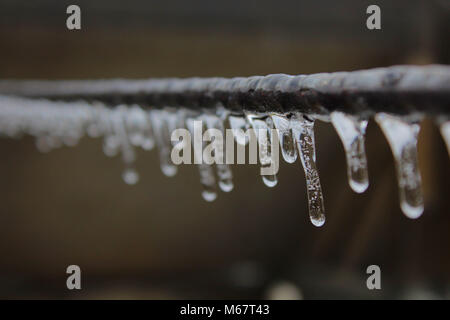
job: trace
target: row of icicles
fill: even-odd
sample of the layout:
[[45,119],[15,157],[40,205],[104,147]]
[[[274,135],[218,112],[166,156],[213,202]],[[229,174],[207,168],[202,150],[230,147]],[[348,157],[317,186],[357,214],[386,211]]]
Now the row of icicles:
[[[283,159],[289,163],[294,163],[299,157],[305,173],[310,219],[315,226],[322,226],[325,221],[323,198],[319,176],[317,169],[314,133],[314,116],[299,113],[281,114],[258,114],[247,111],[240,115],[230,113],[219,107],[213,112],[209,110],[201,113],[179,108],[170,108],[145,110],[136,105],[109,108],[99,103],[88,104],[84,102],[55,102],[0,96],[0,134],[9,137],[20,137],[23,133],[35,136],[37,148],[43,152],[62,146],[73,146],[86,134],[91,137],[104,137],[103,150],[107,156],[114,156],[120,153],[125,165],[123,180],[128,184],[138,183],[139,176],[134,167],[136,146],[150,151],[156,145],[159,151],[161,170],[167,176],[175,176],[177,169],[170,157],[173,144],[170,139],[171,132],[178,128],[187,128],[193,136],[193,120],[203,120],[207,128],[215,128],[224,132],[225,128],[246,130],[251,127],[255,129],[267,129],[267,139],[257,139],[259,151],[259,161],[262,166],[270,165],[271,136],[268,131],[273,128],[277,129],[279,142]],[[393,154],[396,166],[401,209],[410,218],[417,218],[423,213],[423,199],[417,157],[417,140],[420,127],[420,117],[403,117],[379,112],[374,118],[381,128],[389,143]],[[328,117],[320,116],[320,120],[331,121],[343,144],[346,156],[348,180],[351,188],[358,193],[364,192],[368,187],[368,173],[364,142],[368,120],[339,112],[334,112]],[[232,174],[229,165],[224,163],[212,165],[198,164],[203,199],[213,201],[217,196],[217,185],[224,193],[233,190]],[[437,119],[442,134],[450,153],[450,121],[446,119]],[[264,183],[271,188],[277,184],[277,175],[261,176]],[[244,145],[248,144],[248,136],[236,134],[234,138],[238,144]]]

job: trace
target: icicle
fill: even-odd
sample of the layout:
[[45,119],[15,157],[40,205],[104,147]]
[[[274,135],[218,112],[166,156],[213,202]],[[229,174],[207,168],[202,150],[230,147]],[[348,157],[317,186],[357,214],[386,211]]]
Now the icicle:
[[282,154],[284,160],[289,163],[294,163],[297,158],[297,153],[295,144],[293,140],[292,133],[289,120],[286,116],[277,114],[272,114],[271,117],[273,121],[275,127],[278,131]]
[[295,142],[296,142],[302,165],[305,173],[309,210],[310,219],[314,226],[320,227],[325,223],[325,219],[323,197],[319,176],[316,165],[316,157],[314,133],[314,120],[310,120],[298,113],[295,113],[291,119],[291,126]]
[[384,113],[379,113],[374,118],[381,128],[391,148],[394,158],[396,166],[401,208],[406,216],[413,219],[420,217],[423,212],[424,207],[421,186],[421,179],[418,167],[417,150],[417,139],[420,129],[420,125],[415,122],[409,121],[404,118]]
[[248,128],[248,124],[247,119],[243,116],[238,116],[230,115],[228,118],[229,123],[230,127],[233,131],[234,137],[237,143],[244,146],[247,145],[249,140],[247,135],[245,135],[245,133]]
[[[226,162],[225,154],[224,150],[225,146],[225,141],[222,142],[222,148],[216,148],[216,150],[220,150],[222,154],[217,155],[217,159],[222,159],[221,163],[216,163],[216,169],[218,180],[218,184],[220,189],[225,192],[230,192],[234,187],[232,179],[232,173],[230,167]],[[216,116],[209,115],[211,116],[205,117],[207,129],[216,129],[220,131],[225,140],[225,131],[224,127],[223,120]]]
[[103,119],[104,127],[104,131],[103,146],[102,146],[104,154],[109,157],[115,157],[119,152],[120,144],[120,140],[117,135],[115,128],[114,121],[114,111],[110,110],[104,110],[103,114],[104,120]]
[[[250,113],[245,114],[252,127],[255,131],[258,140],[259,158],[262,167],[270,167],[272,161],[271,157],[272,147],[272,136],[270,132],[270,128],[264,118],[258,115]],[[274,187],[278,182],[276,174],[271,175],[261,175],[263,181],[266,186],[270,187]]]
[[[200,182],[203,188],[202,192],[202,196],[205,200],[209,202],[213,201],[217,198],[216,183],[214,173],[212,166],[204,163],[200,158],[202,155],[195,152],[194,149],[194,154],[195,162],[199,162],[198,167],[200,178]],[[186,124],[187,128],[190,132],[192,141],[192,146],[196,143],[192,140],[196,137],[194,125],[194,118],[186,118]],[[203,127],[202,130],[203,133]]]
[[446,144],[449,155],[450,155],[450,120],[446,120],[448,121],[443,121],[440,125],[440,131],[443,138]]
[[[90,137],[104,137],[103,149],[106,155],[112,156],[120,152],[126,167],[121,178],[130,185],[138,182],[139,176],[134,167],[135,156],[134,146],[139,146],[146,150],[152,149],[156,141],[159,150],[162,172],[168,176],[173,176],[177,170],[170,157],[172,143],[169,138],[172,130],[187,125],[192,127],[194,118],[185,120],[187,111],[171,109],[145,111],[138,106],[109,108],[99,103],[89,104],[85,102],[56,102],[43,99],[28,99],[0,96],[0,135],[17,139],[26,133],[35,138],[38,149],[45,152],[64,146],[75,146],[86,132]],[[293,114],[290,119],[286,115],[274,114],[268,115],[248,114],[244,116],[230,115],[218,106],[216,115],[206,114],[206,128],[217,129],[224,133],[224,119],[228,119],[229,125],[232,129],[242,129],[234,135],[237,144],[248,145],[249,137],[244,133],[250,126],[257,130],[260,163],[263,168],[272,166],[272,144],[276,141],[269,132],[272,127],[277,128],[282,147],[282,157],[289,163],[294,162],[299,154],[305,173],[311,222],[316,226],[322,226],[325,221],[323,197],[315,160],[314,121],[299,113]],[[398,178],[400,203],[403,212],[410,218],[417,218],[423,213],[423,199],[421,191],[421,182],[417,159],[417,139],[420,128],[419,124],[402,117],[381,113],[375,117],[387,139],[394,156]],[[348,174],[350,186],[357,192],[363,192],[368,186],[366,157],[364,153],[364,137],[367,121],[334,111],[331,116],[331,120],[344,146],[346,153]],[[217,164],[215,170],[210,164],[198,164],[204,199],[211,201],[217,197],[216,172],[219,186],[223,191],[230,191],[233,187],[231,171],[225,160],[226,155],[220,154],[224,159],[224,164]],[[446,117],[437,119],[450,155],[450,121]],[[262,176],[265,185],[274,186],[277,182],[276,175]],[[265,134],[259,134],[258,129],[262,129]]]
[[103,151],[106,156],[111,157],[118,155],[120,143],[117,137],[113,134],[106,134],[104,138],[103,147]]
[[347,174],[350,187],[357,193],[361,193],[365,191],[369,185],[368,176],[367,163],[364,144],[365,134],[368,121],[366,120],[360,120],[353,116],[345,114],[341,112],[336,111],[331,114],[331,121],[341,140],[345,150],[347,165]]
[[[181,111],[177,112],[176,109],[166,109],[165,111],[164,109],[165,115],[165,120],[167,124],[167,128],[169,133],[169,140],[170,140],[170,136],[172,132],[179,128],[184,126],[184,118]],[[170,142],[172,146],[176,146],[177,142],[170,141]]]
[[152,125],[154,132],[156,143],[158,147],[160,162],[161,169],[164,175],[170,177],[175,175],[177,171],[177,167],[173,164],[170,157],[171,149],[171,143],[170,136],[171,132],[169,131],[166,119],[167,116],[165,111],[161,110],[153,110],[149,112]]
[[147,112],[146,115],[147,126],[143,133],[143,139],[141,144],[141,148],[145,150],[151,150],[154,148],[155,144],[150,118],[150,116]]
[[106,119],[108,118],[108,113],[107,108],[98,104],[89,109],[89,115],[90,121],[87,126],[86,131],[89,137],[99,137],[104,134],[107,129]]
[[123,180],[128,184],[134,184],[138,182],[139,176],[137,172],[134,167],[135,157],[136,159],[135,152],[127,134],[125,126],[125,118],[127,110],[125,106],[118,106],[113,115],[113,127],[116,134],[117,139],[120,141],[120,145],[122,154],[122,159],[126,167],[124,172],[122,175]]
[[143,149],[148,150],[152,149],[154,145],[153,137],[151,131],[150,119],[148,118],[148,114],[142,109],[139,106],[135,105],[128,110],[125,122],[126,128],[130,141],[133,145],[142,147]]

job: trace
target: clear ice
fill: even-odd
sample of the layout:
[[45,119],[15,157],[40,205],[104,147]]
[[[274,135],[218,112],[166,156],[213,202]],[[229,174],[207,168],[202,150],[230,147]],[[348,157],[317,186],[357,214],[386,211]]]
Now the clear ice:
[[[202,186],[202,195],[203,199],[209,202],[213,201],[217,198],[216,181],[212,165],[207,164],[198,158],[203,155],[193,152],[193,154],[199,164],[197,164],[199,172],[200,178],[200,182]],[[186,120],[186,125],[191,134],[191,137],[195,137],[195,131],[194,120],[201,120],[196,118],[188,117]],[[204,143],[202,143],[202,151],[204,147]],[[201,128],[201,133],[203,134],[203,128]],[[191,143],[194,144],[195,142]]]
[[134,168],[134,164],[136,157],[134,148],[127,133],[125,125],[125,121],[127,112],[127,108],[124,106],[118,106],[114,111],[112,115],[112,127],[119,144],[122,154],[122,159],[126,167],[124,172],[122,176],[124,180],[127,184],[133,184],[137,183],[139,177],[137,172]]
[[249,127],[249,124],[244,116],[233,115],[229,115],[228,119],[230,127],[230,128],[235,130],[234,132],[233,130],[235,140],[237,143],[244,146],[248,144],[248,136],[244,134]]
[[138,106],[134,104],[129,110],[126,114],[125,122],[126,130],[129,136],[130,141],[132,145],[140,147],[145,150],[149,150],[153,149],[155,143],[153,137],[151,124],[150,120],[149,113],[145,111]]
[[159,153],[161,171],[162,171],[164,175],[170,177],[174,176],[177,172],[177,168],[172,162],[170,157],[171,149],[171,142],[170,138],[171,132],[169,128],[171,123],[168,119],[168,111],[164,110],[150,110],[150,118],[153,129],[154,134]]
[[[17,139],[27,134],[35,138],[36,147],[42,152],[66,146],[75,146],[84,135],[103,139],[103,150],[106,156],[120,155],[125,165],[122,177],[126,184],[136,184],[139,180],[139,175],[134,166],[136,155],[135,149],[151,150],[156,146],[159,153],[161,171],[168,176],[176,175],[177,169],[171,159],[171,150],[176,143],[171,141],[171,132],[178,128],[187,128],[194,137],[194,120],[203,120],[202,134],[207,129],[218,130],[226,139],[225,128],[241,129],[233,132],[235,141],[244,146],[250,143],[246,130],[250,128],[256,129],[259,161],[262,168],[268,168],[272,163],[272,151],[280,141],[282,158],[288,163],[294,163],[299,156],[305,173],[309,213],[311,221],[315,226],[322,226],[325,222],[323,195],[316,164],[316,155],[314,135],[314,119],[323,120],[317,115],[313,118],[300,113],[271,113],[267,114],[247,112],[240,114],[231,114],[222,107],[198,113],[181,108],[144,109],[137,105],[109,107],[99,102],[88,103],[83,101],[65,102],[58,102],[41,99],[32,99],[4,96],[0,96],[0,136]],[[396,167],[399,190],[400,205],[405,215],[411,218],[418,218],[423,213],[423,200],[421,188],[421,181],[417,160],[417,139],[420,128],[419,123],[414,119],[382,113],[378,113],[375,118],[387,139],[393,154]],[[339,112],[333,112],[330,116],[333,125],[343,144],[346,156],[348,181],[352,189],[360,194],[368,188],[367,162],[364,147],[364,143],[367,120]],[[222,148],[214,148],[214,158],[221,160],[211,165],[204,163],[197,164],[199,172],[203,198],[209,202],[217,198],[218,188],[225,192],[231,191],[234,187],[231,169],[226,160],[225,140]],[[436,119],[450,155],[450,121],[446,118]],[[262,175],[264,184],[272,188],[278,182],[277,175]],[[218,142],[213,136],[210,143],[216,146]],[[203,151],[206,143],[201,140],[200,145]],[[272,135],[271,129],[276,129],[276,134]],[[199,156],[194,152],[194,157]]]
[[[271,165],[272,157],[271,159],[272,145],[272,135],[270,131],[272,127],[271,118],[263,116],[263,117],[256,114],[251,113],[247,113],[246,116],[251,126],[255,131],[257,138],[259,153],[259,158],[261,167],[267,167]],[[278,182],[276,174],[271,175],[261,175],[263,181],[266,186],[270,187],[274,187]]]
[[[234,186],[232,179],[232,173],[230,167],[226,162],[225,152],[224,151],[225,146],[223,142],[223,148],[218,148],[215,150],[219,150],[220,154],[215,156],[222,160],[215,164],[218,180],[218,184],[220,189],[225,192],[231,192]],[[223,137],[225,137],[225,130],[224,126],[223,121],[219,116],[213,115],[208,115],[205,119],[206,125],[208,129],[216,129],[221,132]],[[227,117],[224,114],[223,117]],[[211,142],[215,144],[215,141]]]
[[325,223],[324,204],[322,191],[318,172],[316,164],[316,155],[314,133],[314,120],[305,117],[299,113],[295,113],[291,118],[291,124],[294,140],[296,143],[305,175],[307,190],[308,204],[310,220],[314,226],[320,227]]
[[357,193],[362,193],[367,189],[369,184],[368,177],[368,173],[364,142],[365,138],[365,133],[368,121],[359,119],[354,116],[345,114],[341,112],[336,111],[331,114],[331,121],[343,144],[345,152],[347,164],[347,174],[350,187]]
[[287,116],[279,114],[270,114],[275,127],[277,130],[281,148],[282,155],[284,160],[288,163],[294,163],[297,158],[297,153],[295,144],[293,139],[291,126],[290,125],[290,121]]
[[417,143],[420,126],[417,121],[409,120],[404,117],[396,116],[384,113],[379,113],[374,118],[381,128],[391,148],[393,154],[396,167],[401,209],[406,216],[413,219],[420,217],[423,212],[424,208],[421,184],[421,179],[418,166],[417,147]]

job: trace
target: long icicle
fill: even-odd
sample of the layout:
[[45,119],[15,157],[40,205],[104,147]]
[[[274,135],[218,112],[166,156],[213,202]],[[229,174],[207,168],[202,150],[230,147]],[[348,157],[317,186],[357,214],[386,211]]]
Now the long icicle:
[[321,227],[325,222],[325,213],[322,190],[319,176],[316,164],[316,155],[314,133],[314,121],[307,119],[300,113],[295,113],[291,119],[291,124],[294,140],[296,143],[305,175],[307,190],[308,204],[310,220],[314,226]]

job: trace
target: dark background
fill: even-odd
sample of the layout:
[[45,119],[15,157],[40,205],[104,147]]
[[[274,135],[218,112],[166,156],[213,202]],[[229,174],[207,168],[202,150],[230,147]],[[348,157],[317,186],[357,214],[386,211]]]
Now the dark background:
[[[235,189],[229,194],[221,193],[215,202],[207,203],[201,199],[197,168],[183,165],[175,178],[165,178],[160,171],[156,151],[138,153],[137,166],[142,179],[135,187],[126,185],[121,181],[122,162],[103,156],[100,140],[84,138],[76,148],[62,148],[43,155],[35,149],[33,140],[28,137],[21,140],[0,139],[0,298],[279,298],[274,288],[287,281],[306,298],[446,298],[450,297],[449,170],[448,154],[432,119],[426,119],[420,132],[419,157],[426,203],[424,215],[417,221],[408,220],[400,211],[392,155],[379,129],[372,120],[369,124],[366,146],[370,173],[370,188],[360,196],[351,191],[346,180],[345,159],[341,144],[331,125],[319,122],[316,126],[317,154],[328,220],[323,228],[316,228],[309,222],[303,173],[300,164],[281,164],[278,186],[266,189],[259,176],[257,166],[233,166]],[[274,73],[300,74],[352,70],[398,64],[449,63],[450,1],[393,1],[307,0],[157,1],[50,1],[0,0],[0,77],[7,79],[81,79],[121,77],[128,78],[204,76],[245,76]],[[366,267],[372,264],[381,265],[383,290],[375,292],[366,289]],[[71,264],[80,265],[82,272],[82,291],[67,291],[65,268]],[[78,3],[82,12],[82,30],[73,32],[66,29],[66,6]],[[365,27],[369,3],[381,6],[382,30],[370,31]]]

